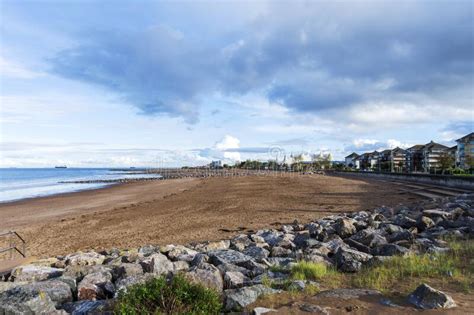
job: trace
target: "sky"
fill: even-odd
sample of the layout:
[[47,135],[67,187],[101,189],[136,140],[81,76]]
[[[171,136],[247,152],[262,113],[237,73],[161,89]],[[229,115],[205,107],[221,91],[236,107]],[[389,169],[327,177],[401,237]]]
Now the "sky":
[[353,152],[362,152],[427,143],[431,140],[453,146],[454,140],[474,130],[474,1],[134,1],[106,0],[32,1],[0,0],[0,167],[48,167],[64,164],[73,167],[150,166],[160,167],[205,164],[213,160],[228,162],[249,159],[281,159],[292,154],[330,153],[336,161]]

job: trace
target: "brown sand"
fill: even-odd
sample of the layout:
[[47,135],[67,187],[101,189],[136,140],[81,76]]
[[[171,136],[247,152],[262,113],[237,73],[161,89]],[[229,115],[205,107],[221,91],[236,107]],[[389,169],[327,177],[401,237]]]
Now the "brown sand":
[[126,184],[98,190],[67,194],[0,205],[0,230],[16,229],[28,240],[30,254],[42,257],[73,252],[79,250],[109,248],[113,247],[124,248],[136,247],[146,244],[157,244],[184,243],[225,238],[238,233],[238,229],[245,231],[267,227],[275,227],[282,223],[289,223],[296,219],[305,222],[332,213],[362,210],[384,205],[393,205],[418,201],[418,197],[397,193],[399,188],[395,185],[368,180],[350,179],[317,175],[285,176],[217,178],[200,179],[194,178]]

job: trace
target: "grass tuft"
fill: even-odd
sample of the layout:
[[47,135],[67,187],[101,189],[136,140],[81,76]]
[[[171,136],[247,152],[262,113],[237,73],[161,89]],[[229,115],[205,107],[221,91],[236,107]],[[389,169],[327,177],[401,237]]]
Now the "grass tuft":
[[170,282],[164,276],[150,280],[144,284],[140,284],[130,287],[126,293],[120,293],[118,299],[115,310],[115,314],[187,314],[191,315],[206,314],[219,314],[222,308],[222,305],[219,294],[215,291],[198,284],[191,283],[182,276],[177,274]]

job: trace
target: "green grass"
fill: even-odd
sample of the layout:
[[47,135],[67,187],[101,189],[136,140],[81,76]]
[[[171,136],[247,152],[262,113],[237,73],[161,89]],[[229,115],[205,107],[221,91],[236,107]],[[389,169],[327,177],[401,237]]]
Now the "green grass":
[[332,270],[328,268],[325,264],[319,263],[315,263],[304,261],[300,261],[292,267],[290,272],[292,280],[320,280],[324,277],[328,275]]
[[[469,241],[459,241],[450,243],[451,250],[445,253],[435,254],[413,255],[403,257],[399,256],[395,256],[374,267],[366,268],[353,276],[352,281],[353,285],[357,287],[371,288],[383,291],[387,291],[395,286],[400,284],[400,281],[407,281],[408,287],[412,279],[421,280],[435,280],[453,284],[465,292],[469,292],[473,284],[474,266],[473,268],[474,252],[474,240]],[[418,281],[412,284],[417,285]]]
[[118,300],[115,310],[115,314],[186,314],[190,315],[207,314],[219,314],[222,308],[221,300],[219,295],[216,291],[206,288],[201,285],[188,282],[182,275],[176,275],[171,281],[167,281],[164,276],[153,279],[143,284],[136,285],[129,288],[127,292],[119,294]]

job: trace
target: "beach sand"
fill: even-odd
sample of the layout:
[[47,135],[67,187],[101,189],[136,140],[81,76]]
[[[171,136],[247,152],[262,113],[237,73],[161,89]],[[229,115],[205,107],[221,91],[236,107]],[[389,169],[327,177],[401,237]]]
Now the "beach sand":
[[29,254],[41,257],[70,253],[79,250],[111,248],[130,248],[150,244],[185,244],[189,242],[227,238],[238,233],[268,227],[277,227],[283,223],[290,223],[296,219],[302,223],[332,213],[371,209],[378,206],[417,202],[420,198],[404,194],[397,194],[400,188],[389,183],[364,179],[350,179],[330,176],[285,174],[281,176],[255,176],[220,178],[189,178],[124,184],[106,188],[27,200],[0,205],[0,230],[17,230],[28,242]]

